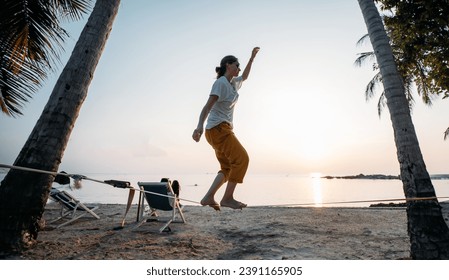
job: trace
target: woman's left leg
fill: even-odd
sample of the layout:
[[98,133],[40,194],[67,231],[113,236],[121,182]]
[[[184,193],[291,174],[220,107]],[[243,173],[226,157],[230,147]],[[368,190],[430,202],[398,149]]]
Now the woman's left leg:
[[201,205],[205,206],[209,206],[213,208],[218,211],[219,209],[220,211],[220,205],[215,201],[214,197],[216,193],[222,185],[226,182],[225,175],[221,172],[219,172],[215,178],[208,191],[203,198],[200,203]]
[[236,187],[238,183],[229,181],[226,188],[224,195],[220,203],[220,205],[224,207],[228,207],[234,209],[241,209],[247,207],[247,204],[241,202],[234,199],[233,195]]

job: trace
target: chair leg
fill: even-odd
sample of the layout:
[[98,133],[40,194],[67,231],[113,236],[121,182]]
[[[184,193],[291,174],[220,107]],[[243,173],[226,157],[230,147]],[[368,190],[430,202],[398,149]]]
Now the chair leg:
[[77,216],[74,216],[69,220],[57,226],[57,228],[63,227],[64,226],[76,220],[77,220],[82,217],[86,215],[87,214],[89,213],[85,212]]
[[51,224],[56,222],[66,217],[67,216],[72,215],[73,217],[73,211],[71,210],[65,210],[64,205],[59,202],[57,202],[60,207],[60,211],[59,217],[48,222],[48,224]]
[[97,219],[101,219],[100,218],[94,211],[98,209],[99,208],[97,205],[96,207],[90,208],[86,207],[82,207],[85,211],[89,213],[94,217]]
[[134,230],[138,228],[144,223],[147,222],[145,221],[147,220],[142,218],[137,224],[137,225],[133,227],[133,231]]
[[161,233],[170,225],[173,220],[174,219],[170,219],[164,226],[159,229],[160,234]]
[[170,224],[170,223],[174,221],[176,214],[176,207],[173,207],[172,216],[171,214],[171,219],[166,222],[166,224],[162,227],[161,227],[159,231],[162,233]]
[[186,223],[186,221],[183,213],[181,208],[178,206],[178,212],[180,216],[183,223]]

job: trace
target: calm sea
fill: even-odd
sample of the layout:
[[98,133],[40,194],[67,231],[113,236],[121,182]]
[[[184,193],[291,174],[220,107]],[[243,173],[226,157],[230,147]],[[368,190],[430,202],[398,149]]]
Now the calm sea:
[[[284,206],[365,207],[384,199],[386,203],[393,199],[404,199],[401,180],[338,179],[327,179],[302,175],[255,175],[247,174],[244,184],[238,185],[235,194],[235,198],[246,203],[250,206]],[[109,185],[83,179],[81,189],[72,190],[67,186],[53,185],[67,191],[84,203],[111,203],[126,204],[128,196],[128,190],[113,187]],[[175,175],[168,178],[180,181],[181,187],[180,196],[184,205],[197,205],[209,187],[216,174],[198,174],[196,175]],[[161,176],[149,174],[82,174],[90,178],[102,181],[111,179],[127,181],[137,188],[137,182],[160,182]],[[449,197],[449,180],[432,180],[438,197]],[[224,190],[224,185],[215,198],[219,201]],[[137,203],[138,195],[135,195],[133,203]],[[0,181],[6,175],[0,174]],[[448,198],[441,198],[440,201],[449,200]]]

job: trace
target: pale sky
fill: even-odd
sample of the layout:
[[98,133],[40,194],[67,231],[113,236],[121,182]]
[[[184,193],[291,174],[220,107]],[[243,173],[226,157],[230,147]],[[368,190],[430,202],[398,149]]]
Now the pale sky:
[[[250,154],[249,174],[306,174],[318,172],[328,175],[370,174],[374,173],[399,174],[399,169],[388,110],[379,118],[377,114],[377,96],[369,102],[365,102],[364,89],[374,74],[369,64],[361,68],[353,66],[358,53],[372,49],[370,45],[359,47],[355,43],[367,32],[357,0],[317,0],[313,1],[279,0],[212,1],[208,0],[185,1],[123,0],[110,36],[65,152],[60,169],[72,173],[164,173],[169,172],[197,174],[218,171],[218,166],[213,151],[204,138],[197,144],[191,136],[215,78],[214,70],[223,56],[230,54],[237,56],[244,68],[253,48],[258,45],[261,49],[254,63],[249,79],[243,84],[235,113],[235,133]],[[72,37],[68,41],[61,65],[23,110],[24,116],[16,118],[0,117],[1,163],[12,164],[38,119],[86,21],[87,15],[83,21],[65,25]],[[429,173],[448,173],[449,141],[443,141],[443,132],[449,125],[446,100],[435,100],[433,108],[425,107],[417,97],[413,119]]]

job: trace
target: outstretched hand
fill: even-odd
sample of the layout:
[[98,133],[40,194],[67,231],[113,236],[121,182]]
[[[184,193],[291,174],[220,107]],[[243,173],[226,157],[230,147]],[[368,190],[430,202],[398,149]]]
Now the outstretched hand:
[[251,56],[251,60],[252,58],[253,60],[259,51],[260,49],[260,47],[256,47],[254,48],[253,48]]

